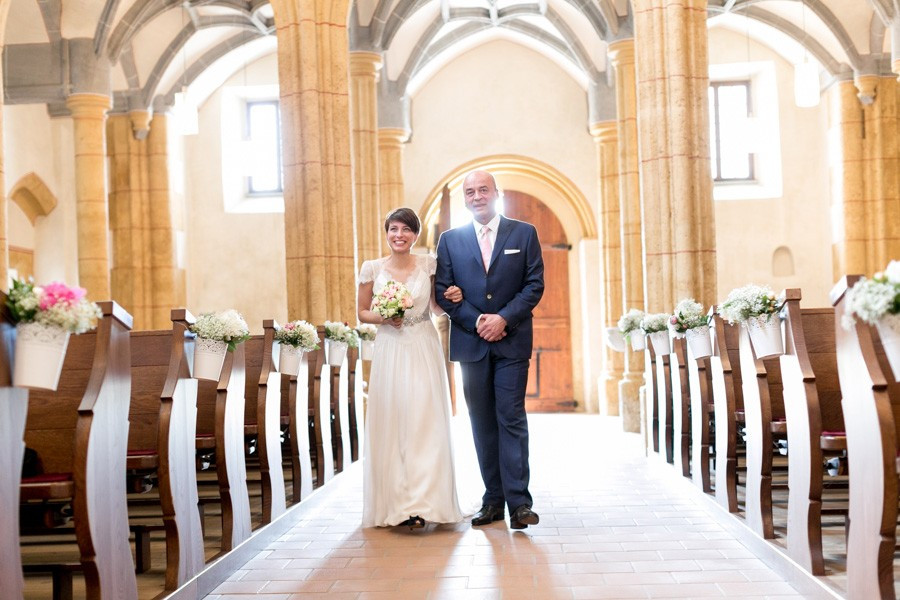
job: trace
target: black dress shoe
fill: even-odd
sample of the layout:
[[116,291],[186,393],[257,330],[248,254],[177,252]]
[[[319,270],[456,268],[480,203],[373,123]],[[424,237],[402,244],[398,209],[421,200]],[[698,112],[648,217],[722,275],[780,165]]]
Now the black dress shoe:
[[513,512],[510,517],[510,529],[522,529],[527,528],[528,525],[535,525],[539,523],[539,515],[531,510],[531,507],[526,505],[522,505]]
[[419,516],[412,516],[398,525],[403,526],[407,526],[411,530],[424,528],[426,523],[424,519]]
[[471,522],[473,526],[480,526],[489,524],[493,522],[503,520],[505,516],[505,512],[503,506],[499,506],[483,505],[481,509],[474,515]]

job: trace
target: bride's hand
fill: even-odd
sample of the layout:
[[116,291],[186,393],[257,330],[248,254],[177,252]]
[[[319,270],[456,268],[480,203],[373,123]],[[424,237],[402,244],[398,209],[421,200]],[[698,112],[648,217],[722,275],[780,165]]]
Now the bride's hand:
[[462,291],[459,287],[454,285],[447,288],[444,294],[444,298],[454,303],[460,303],[463,299],[463,295]]
[[402,326],[403,318],[401,317],[393,317],[395,318],[387,319],[385,322],[393,327],[398,329]]

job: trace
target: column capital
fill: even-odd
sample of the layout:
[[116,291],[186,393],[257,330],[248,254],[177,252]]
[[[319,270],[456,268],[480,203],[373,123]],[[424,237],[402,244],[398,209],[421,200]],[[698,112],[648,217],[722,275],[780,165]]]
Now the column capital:
[[135,110],[128,113],[134,137],[138,140],[145,140],[149,132],[151,113],[146,110]]
[[614,68],[618,69],[621,65],[634,64],[635,60],[635,43],[634,38],[629,38],[616,41],[608,45],[607,51],[609,59]]
[[380,53],[368,51],[353,51],[349,53],[350,59],[350,71],[352,76],[377,76],[383,65],[383,60]]
[[66,105],[74,117],[85,116],[93,117],[94,116],[103,115],[111,106],[111,100],[109,96],[104,94],[86,93],[76,93],[68,96],[66,100]]
[[618,138],[618,120],[606,120],[608,121],[595,122],[590,125],[589,128],[590,133],[595,140],[602,143],[605,142],[616,142]]
[[409,141],[410,133],[408,130],[400,128],[378,128],[378,136],[379,146],[384,147],[389,147],[394,146],[399,147]]
[[872,74],[859,74],[854,77],[854,83],[858,91],[857,97],[864,106],[872,105],[875,99],[877,87],[880,79],[878,75]]

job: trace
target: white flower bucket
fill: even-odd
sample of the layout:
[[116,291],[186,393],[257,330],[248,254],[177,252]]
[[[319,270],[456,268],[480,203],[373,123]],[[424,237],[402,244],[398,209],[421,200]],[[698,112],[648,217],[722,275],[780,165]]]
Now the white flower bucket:
[[669,334],[667,330],[650,333],[649,336],[650,340],[656,355],[665,355],[671,353],[671,342]]
[[212,340],[198,337],[196,343],[194,354],[193,371],[193,378],[218,382],[220,377],[227,347],[227,343],[223,341]]
[[900,314],[886,314],[875,323],[887,358],[894,375],[895,380],[900,381]]
[[17,325],[17,335],[15,347],[15,364],[13,376],[13,385],[22,388],[56,391],[67,349],[70,333],[59,326],[31,322]]
[[752,317],[745,322],[757,358],[761,359],[777,355],[784,354],[782,333],[781,326],[781,319],[776,315],[761,315],[756,317]]
[[347,342],[341,342],[329,339],[325,339],[327,361],[330,366],[336,367],[340,367],[343,363],[346,357],[348,346]]
[[633,351],[643,351],[646,347],[646,341],[644,332],[641,330],[635,330],[630,333],[630,340]]
[[625,352],[626,348],[626,343],[624,337],[618,327],[607,327],[605,339],[608,347],[617,352]]
[[301,348],[292,346],[289,344],[280,344],[279,361],[279,372],[286,375],[295,376],[299,374],[301,362],[305,351]]
[[360,340],[360,351],[361,359],[365,361],[371,361],[374,355],[375,341],[373,340]]
[[685,334],[687,342],[694,359],[700,359],[710,356],[712,353],[710,330],[708,324],[694,328],[688,329]]

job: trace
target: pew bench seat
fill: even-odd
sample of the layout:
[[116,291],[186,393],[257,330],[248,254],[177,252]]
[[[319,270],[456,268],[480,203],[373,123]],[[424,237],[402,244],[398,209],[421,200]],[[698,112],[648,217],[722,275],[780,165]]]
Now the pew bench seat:
[[820,447],[822,450],[841,451],[847,449],[847,443],[846,432],[828,431],[822,431],[820,438]]
[[785,436],[787,435],[787,423],[786,419],[778,419],[780,420],[775,420],[770,423],[770,430],[774,435]]
[[210,433],[208,434],[198,434],[196,437],[196,448],[199,450],[211,450],[215,449],[216,445],[215,435]]
[[155,471],[159,465],[159,456],[155,449],[137,449],[128,451],[126,461],[126,468],[130,471]]
[[21,478],[20,497],[21,501],[30,500],[58,500],[69,499],[74,496],[74,483],[71,473],[49,473]]

